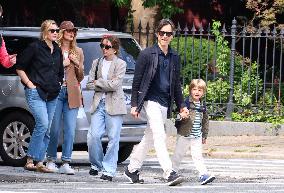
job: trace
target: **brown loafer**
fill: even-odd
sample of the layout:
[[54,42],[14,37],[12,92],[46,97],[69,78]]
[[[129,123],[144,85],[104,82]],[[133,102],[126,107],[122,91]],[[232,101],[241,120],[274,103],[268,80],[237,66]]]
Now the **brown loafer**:
[[32,163],[26,163],[24,167],[25,170],[32,171],[36,171],[37,169],[37,167]]
[[36,169],[37,172],[46,173],[54,173],[54,171],[49,169],[44,165],[38,165],[37,164]]

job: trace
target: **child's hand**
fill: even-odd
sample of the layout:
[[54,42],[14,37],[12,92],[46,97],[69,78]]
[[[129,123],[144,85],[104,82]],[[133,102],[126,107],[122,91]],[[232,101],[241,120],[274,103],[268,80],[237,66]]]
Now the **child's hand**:
[[202,138],[202,144],[206,144],[206,138]]
[[182,119],[184,119],[189,118],[189,114],[185,111],[181,111],[183,112],[179,113]]
[[180,114],[181,118],[185,119],[183,118],[189,118],[189,109],[188,111],[187,107],[185,107],[180,110]]

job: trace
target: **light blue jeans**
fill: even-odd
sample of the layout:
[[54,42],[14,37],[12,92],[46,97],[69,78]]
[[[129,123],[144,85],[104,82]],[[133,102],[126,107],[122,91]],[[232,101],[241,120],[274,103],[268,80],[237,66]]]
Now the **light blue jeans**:
[[[92,165],[92,169],[93,168],[104,173],[103,174],[113,177],[116,171],[117,165],[119,146],[120,134],[123,120],[122,115],[110,115],[106,112],[105,107],[105,102],[103,98],[99,104],[95,112],[91,117],[91,126],[87,136],[88,140],[88,145],[89,159]],[[107,134],[109,140],[107,148],[105,156],[103,152],[102,142],[101,140],[105,133]]]
[[48,146],[47,153],[47,159],[49,160],[56,161],[57,157],[57,150],[60,133],[62,126],[62,119],[63,121],[63,135],[62,154],[62,158],[61,156],[62,161],[69,162],[71,161],[72,152],[76,126],[76,121],[78,113],[78,108],[73,108],[71,109],[69,108],[68,99],[67,87],[62,87],[61,91],[60,91],[55,111],[54,116],[50,130],[50,142]]
[[45,101],[41,99],[36,89],[32,89],[26,88],[25,91],[26,98],[27,102],[35,120],[35,125],[29,145],[27,153],[27,156],[31,158],[35,161],[40,161],[40,162],[44,160],[46,152],[50,137],[49,135],[49,131],[54,113],[56,106],[57,98],[50,101]]

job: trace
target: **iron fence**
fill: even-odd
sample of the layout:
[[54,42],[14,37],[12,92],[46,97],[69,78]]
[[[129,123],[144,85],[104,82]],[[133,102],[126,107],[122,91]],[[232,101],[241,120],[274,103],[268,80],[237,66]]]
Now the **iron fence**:
[[[244,116],[249,116],[253,113],[261,113],[267,115],[276,115],[283,116],[283,105],[284,101],[283,90],[284,92],[282,71],[283,65],[283,43],[284,29],[266,29],[243,26],[239,27],[234,19],[228,31],[225,25],[221,26],[218,22],[207,26],[205,31],[202,25],[198,29],[193,25],[190,29],[187,25],[182,29],[178,23],[177,26],[175,37],[170,45],[180,54],[182,65],[182,81],[185,95],[188,95],[187,85],[192,78],[201,78],[205,80],[207,84],[207,91],[205,98],[210,114],[216,117],[220,116],[230,120],[233,112],[238,113]],[[132,23],[129,33],[134,36],[142,47],[146,47],[151,45],[156,42],[155,31],[149,27],[149,23],[143,28],[140,22],[136,32]]]

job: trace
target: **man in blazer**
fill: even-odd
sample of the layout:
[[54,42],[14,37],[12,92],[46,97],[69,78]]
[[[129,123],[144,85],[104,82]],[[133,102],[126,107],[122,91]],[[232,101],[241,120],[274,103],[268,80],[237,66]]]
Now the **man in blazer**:
[[167,19],[161,19],[156,30],[157,34],[158,43],[151,47],[147,48],[141,52],[137,60],[132,88],[131,109],[131,113],[134,117],[138,117],[143,106],[145,109],[148,121],[148,126],[145,131],[143,139],[132,153],[129,164],[125,171],[126,177],[133,183],[140,183],[144,181],[139,178],[139,170],[142,166],[144,160],[151,146],[154,145],[159,162],[164,172],[164,177],[170,186],[180,184],[184,179],[173,170],[172,164],[166,145],[166,136],[164,124],[167,118],[171,116],[173,102],[175,101],[177,107],[181,112],[185,111],[188,115],[188,110],[183,102],[183,99],[180,80],[180,59],[177,53],[170,48],[169,44],[173,38],[175,26],[171,20]]

